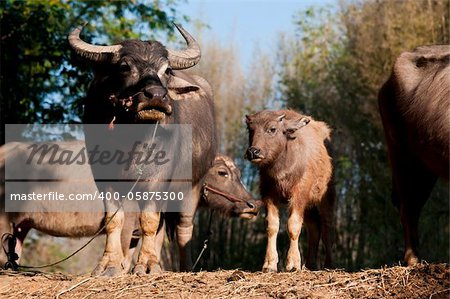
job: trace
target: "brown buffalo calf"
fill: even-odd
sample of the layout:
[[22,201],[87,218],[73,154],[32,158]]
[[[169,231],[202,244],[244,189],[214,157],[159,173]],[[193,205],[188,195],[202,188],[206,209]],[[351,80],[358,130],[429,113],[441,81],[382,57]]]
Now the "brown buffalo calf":
[[330,138],[330,130],[324,122],[320,122],[291,110],[269,111],[265,110],[246,117],[249,134],[249,147],[245,157],[260,168],[260,190],[262,198],[267,206],[267,226],[268,242],[263,271],[277,271],[278,256],[276,245],[276,240],[279,228],[279,204],[287,204],[289,211],[287,227],[290,240],[290,245],[287,258],[286,271],[301,269],[301,259],[298,244],[299,236],[304,222],[306,227],[308,236],[308,252],[306,262],[306,267],[314,270],[317,266],[317,257],[319,241],[321,236],[325,247],[325,267],[330,267],[332,260],[331,254],[332,248],[332,228],[334,213],[334,190],[330,185],[332,181],[332,168],[331,159],[325,144]]
[[427,200],[438,177],[449,180],[450,95],[450,46],[421,46],[411,52],[404,52],[396,60],[390,77],[379,92],[379,107],[385,134],[392,172],[392,200],[399,210],[404,233],[405,248],[404,259],[409,266],[418,262],[418,223],[421,210]]

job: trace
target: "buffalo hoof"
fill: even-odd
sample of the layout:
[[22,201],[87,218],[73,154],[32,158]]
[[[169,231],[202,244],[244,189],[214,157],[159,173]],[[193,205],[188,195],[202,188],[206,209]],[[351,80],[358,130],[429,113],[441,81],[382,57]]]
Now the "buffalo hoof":
[[99,265],[97,265],[95,269],[92,271],[91,276],[100,276],[103,272],[104,271],[104,267],[103,267]]
[[277,269],[276,268],[268,267],[263,267],[262,272],[267,273],[277,273]]
[[301,268],[298,268],[294,266],[295,267],[286,267],[286,271],[289,272],[295,272],[301,270]]
[[133,274],[137,275],[138,276],[144,276],[146,273],[146,268],[145,266],[141,264],[137,264],[134,268],[133,270]]
[[149,266],[150,274],[158,274],[162,273],[162,270],[159,264],[154,264]]
[[299,260],[295,260],[297,261],[288,261],[287,265],[286,266],[286,271],[289,272],[294,272],[302,269],[301,265]]
[[[142,276],[146,275],[147,271],[147,267],[141,264],[137,264],[134,268],[133,270],[133,274],[140,276]],[[162,273],[162,270],[159,264],[153,264],[148,266],[149,272],[151,274],[158,274]]]
[[114,277],[120,275],[121,271],[116,267],[112,266],[108,266],[105,271],[100,275],[104,276],[109,277]]
[[418,258],[414,256],[415,257],[410,257],[406,259],[405,258],[407,266],[413,266],[419,263],[420,262],[419,258]]
[[408,266],[412,266],[420,262],[420,260],[419,259],[415,253],[412,249],[407,249],[409,250],[406,250],[404,259],[407,265]]

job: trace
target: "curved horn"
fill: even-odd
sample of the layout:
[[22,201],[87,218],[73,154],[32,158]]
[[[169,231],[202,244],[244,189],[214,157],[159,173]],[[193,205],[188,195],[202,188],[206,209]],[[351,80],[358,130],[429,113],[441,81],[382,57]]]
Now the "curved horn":
[[102,46],[94,45],[84,42],[79,36],[84,26],[80,25],[72,31],[68,37],[69,42],[71,46],[76,52],[80,56],[89,60],[99,62],[108,61],[117,62],[119,58],[119,50],[123,47],[120,45],[106,46]]
[[178,51],[174,50],[167,49],[168,51],[168,57],[170,64],[171,68],[176,70],[179,69],[186,69],[192,67],[198,63],[201,57],[201,53],[199,45],[193,37],[184,29],[180,25],[174,24],[185,40],[187,44],[187,49]]

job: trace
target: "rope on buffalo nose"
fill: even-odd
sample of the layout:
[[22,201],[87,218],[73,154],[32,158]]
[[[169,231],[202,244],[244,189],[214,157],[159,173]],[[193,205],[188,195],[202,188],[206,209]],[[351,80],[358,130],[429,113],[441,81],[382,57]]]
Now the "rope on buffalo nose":
[[203,246],[203,247],[194,264],[192,268],[192,271],[194,271],[203,254],[208,247],[209,243],[209,239],[212,234],[211,226],[212,222],[213,210],[211,210],[210,214],[208,230],[207,232],[207,236],[204,241]]
[[[17,243],[17,238],[14,234],[8,233],[3,234],[1,238],[2,246],[4,251],[7,256],[8,260],[4,266],[4,270],[11,269],[15,271],[21,268],[24,269],[39,269],[51,267],[59,264],[69,259],[75,255],[86,247],[98,236],[102,233],[102,232],[112,220],[118,212],[123,206],[123,201],[120,201],[120,204],[113,214],[97,232],[82,246],[66,257],[57,261],[53,263],[36,266],[20,265],[16,262],[19,258],[19,257],[15,251],[16,241]],[[137,184],[140,180],[143,174],[142,166],[137,169],[137,177],[134,183],[130,189],[127,194],[133,191]],[[152,144],[154,141],[159,121],[157,121],[153,132],[152,139]],[[8,241],[8,251],[6,250],[4,245],[4,241]],[[13,222],[13,227],[15,225]]]

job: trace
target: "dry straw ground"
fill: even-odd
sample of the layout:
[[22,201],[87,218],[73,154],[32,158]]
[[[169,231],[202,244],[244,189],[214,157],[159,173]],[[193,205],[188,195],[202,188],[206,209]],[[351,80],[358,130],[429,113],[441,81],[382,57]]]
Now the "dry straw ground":
[[342,271],[301,271],[290,273],[255,273],[243,272],[238,270],[190,273],[179,273],[167,272],[157,275],[150,275],[143,277],[127,275],[116,278],[112,278],[80,276],[69,276],[61,274],[51,274],[41,273],[0,271],[0,298],[141,298],[301,298],[434,298],[450,298],[450,269],[448,264],[421,264],[414,267],[403,267],[399,266],[366,270],[354,273],[350,273]]

